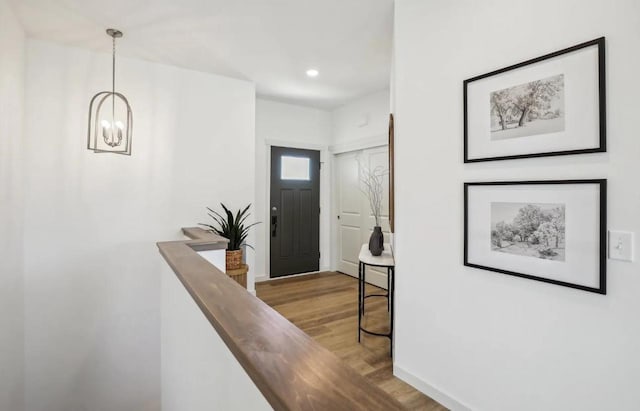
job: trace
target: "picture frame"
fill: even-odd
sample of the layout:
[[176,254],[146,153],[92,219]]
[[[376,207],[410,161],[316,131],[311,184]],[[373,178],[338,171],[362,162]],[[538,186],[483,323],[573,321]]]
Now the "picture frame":
[[470,267],[606,295],[607,179],[589,179],[584,180],[560,180],[473,182],[464,182],[464,265]]
[[606,152],[606,84],[605,37],[596,39],[464,80],[463,85],[464,139],[464,163],[505,160],[579,154]]

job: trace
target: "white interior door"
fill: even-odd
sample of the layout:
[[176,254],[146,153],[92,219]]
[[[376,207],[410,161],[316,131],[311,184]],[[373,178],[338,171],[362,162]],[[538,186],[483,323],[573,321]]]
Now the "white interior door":
[[[337,212],[337,267],[338,271],[357,277],[358,273],[358,255],[362,244],[368,244],[375,222],[367,197],[361,189],[358,161],[371,169],[380,166],[388,168],[388,146],[383,146],[370,149],[336,155],[335,168],[336,172],[335,189]],[[381,221],[381,225],[385,238],[385,243],[390,239],[388,201],[388,175],[384,183],[384,196]],[[367,267],[367,282],[386,289],[387,285],[387,274],[385,269]]]

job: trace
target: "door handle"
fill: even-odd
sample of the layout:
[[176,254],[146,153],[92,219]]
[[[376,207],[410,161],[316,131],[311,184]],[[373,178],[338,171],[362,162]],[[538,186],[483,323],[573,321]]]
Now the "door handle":
[[276,237],[277,233],[277,216],[273,216],[271,217],[272,233],[272,237]]

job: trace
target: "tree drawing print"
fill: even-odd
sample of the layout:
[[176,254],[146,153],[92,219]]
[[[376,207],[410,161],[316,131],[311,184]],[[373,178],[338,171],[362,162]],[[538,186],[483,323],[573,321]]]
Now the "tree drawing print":
[[491,249],[494,251],[557,261],[565,261],[565,204],[537,204],[497,202],[491,204]]
[[564,74],[554,76],[496,91],[490,93],[491,140],[499,140],[564,131]]

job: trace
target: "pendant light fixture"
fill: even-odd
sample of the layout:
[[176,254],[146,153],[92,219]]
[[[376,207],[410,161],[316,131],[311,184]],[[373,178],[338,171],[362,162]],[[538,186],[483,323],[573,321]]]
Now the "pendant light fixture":
[[91,99],[89,111],[88,140],[87,148],[97,153],[111,153],[131,155],[132,133],[132,110],[127,99],[123,94],[116,92],[115,85],[116,50],[116,39],[124,36],[121,31],[114,29],[107,29],[106,33],[112,38],[112,86],[111,91],[103,91],[98,93]]

